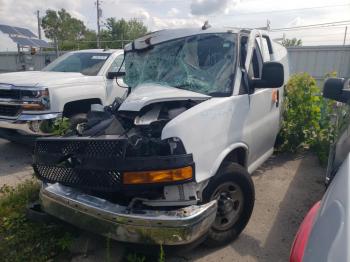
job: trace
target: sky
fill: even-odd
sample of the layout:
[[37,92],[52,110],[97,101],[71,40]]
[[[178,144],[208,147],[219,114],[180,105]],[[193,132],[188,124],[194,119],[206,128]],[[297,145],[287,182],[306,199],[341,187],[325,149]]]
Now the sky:
[[[250,27],[265,27],[268,19],[272,29],[350,20],[350,0],[336,0],[332,1],[326,0],[238,0],[101,0],[102,16],[102,26],[105,19],[110,17],[130,19],[136,18],[142,21],[152,31],[166,28],[183,27],[200,27],[207,19],[212,26]],[[88,28],[96,29],[96,11],[95,0],[0,0],[0,24],[4,24],[25,27],[37,33],[36,9],[43,16],[47,9],[56,9],[64,8],[75,17],[84,21]],[[273,38],[282,38],[284,33],[286,38],[302,38],[303,45],[343,44],[345,25],[334,27],[325,27],[317,29],[307,30],[279,31],[272,33]],[[0,51],[9,47],[11,41],[5,40],[4,36],[0,36]],[[346,42],[350,45],[350,21]]]

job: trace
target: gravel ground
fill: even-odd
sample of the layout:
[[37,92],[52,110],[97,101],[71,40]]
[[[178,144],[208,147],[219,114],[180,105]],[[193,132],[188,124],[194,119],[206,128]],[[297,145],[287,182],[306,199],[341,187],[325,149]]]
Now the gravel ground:
[[[201,246],[183,255],[180,248],[178,253],[182,256],[167,257],[167,261],[187,261],[206,262],[235,261],[239,262],[262,261],[288,261],[289,251],[294,237],[299,225],[306,213],[313,203],[321,198],[324,191],[323,185],[325,170],[319,166],[316,158],[309,154],[300,156],[282,155],[272,157],[257,171],[253,175],[256,191],[256,201],[252,217],[248,225],[238,239],[229,245],[218,249],[212,249]],[[4,184],[14,185],[30,177],[32,173],[31,165],[31,150],[27,147],[7,142],[0,139],[0,187]],[[103,258],[98,253],[104,253],[103,248],[91,250],[88,256],[73,258],[73,261],[99,261]],[[118,253],[122,253],[123,246],[114,241],[113,245],[119,246]],[[96,238],[90,234],[89,238]]]
[[13,186],[20,182],[26,180],[24,179],[30,178],[33,173],[31,165],[32,160],[30,147],[18,144],[12,143],[2,139],[0,139],[0,187],[5,184]]

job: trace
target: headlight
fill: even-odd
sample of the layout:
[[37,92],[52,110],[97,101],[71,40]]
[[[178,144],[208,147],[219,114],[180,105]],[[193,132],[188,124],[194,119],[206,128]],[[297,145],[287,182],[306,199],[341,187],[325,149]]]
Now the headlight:
[[36,89],[25,90],[21,90],[21,94],[22,106],[23,110],[46,110],[50,108],[50,102],[49,91],[46,87],[45,89],[35,90]]

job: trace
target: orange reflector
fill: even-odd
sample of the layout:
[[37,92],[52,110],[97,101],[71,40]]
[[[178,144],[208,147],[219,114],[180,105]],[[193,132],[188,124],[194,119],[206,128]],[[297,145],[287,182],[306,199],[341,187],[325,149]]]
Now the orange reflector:
[[40,104],[22,104],[22,108],[25,110],[41,110],[45,109],[44,105]]
[[278,92],[275,88],[272,92],[272,102],[274,103],[278,102]]
[[192,178],[192,168],[193,167],[190,166],[186,167],[175,169],[166,170],[150,171],[125,172],[123,175],[123,183],[126,184],[144,184],[157,183],[174,182],[183,180],[187,180]]

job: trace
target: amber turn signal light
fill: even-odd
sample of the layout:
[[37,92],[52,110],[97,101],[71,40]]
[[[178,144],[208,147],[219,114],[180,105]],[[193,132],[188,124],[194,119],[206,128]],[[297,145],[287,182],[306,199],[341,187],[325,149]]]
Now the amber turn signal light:
[[22,104],[22,109],[25,110],[44,110],[45,108],[45,106],[41,104]]
[[131,185],[134,184],[143,184],[160,183],[173,182],[191,179],[193,174],[192,166],[188,166],[186,167],[166,170],[148,171],[125,172],[124,171],[123,178],[123,184]]

